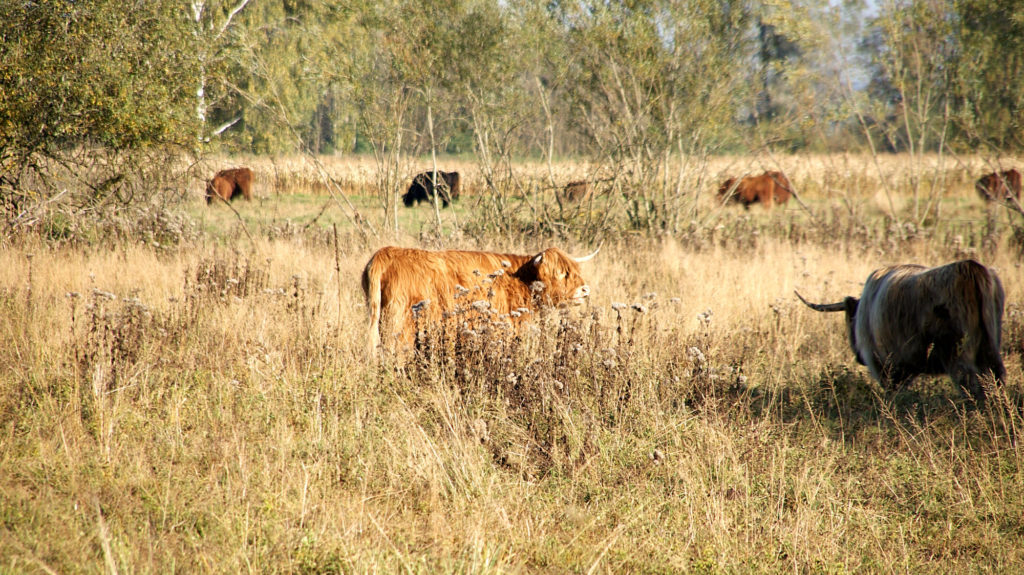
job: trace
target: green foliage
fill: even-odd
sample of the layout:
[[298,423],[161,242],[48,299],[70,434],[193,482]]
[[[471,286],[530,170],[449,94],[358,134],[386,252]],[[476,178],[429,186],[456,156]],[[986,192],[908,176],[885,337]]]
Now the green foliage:
[[[49,237],[62,240],[78,236],[71,212],[84,209],[94,220],[107,203],[123,204],[164,194],[152,194],[181,171],[171,169],[177,150],[193,148],[195,141],[194,91],[197,65],[186,43],[187,33],[179,6],[170,2],[145,2],[125,11],[123,3],[109,0],[95,0],[84,2],[0,2],[0,131],[0,205],[8,227],[40,223]],[[48,205],[51,199],[61,198],[62,205]]]
[[0,8],[0,148],[3,157],[22,160],[35,153],[54,153],[61,147],[95,144],[124,149],[181,141],[191,128],[190,97],[196,66],[180,39],[187,34],[175,9],[170,2],[147,2],[125,11],[123,3],[109,0],[95,0],[88,2],[4,2]]
[[1021,149],[1024,145],[1024,12],[1017,0],[959,0],[953,3],[959,19],[959,33],[961,48],[954,77],[957,99],[957,117],[964,142],[972,147],[983,146],[990,149]]

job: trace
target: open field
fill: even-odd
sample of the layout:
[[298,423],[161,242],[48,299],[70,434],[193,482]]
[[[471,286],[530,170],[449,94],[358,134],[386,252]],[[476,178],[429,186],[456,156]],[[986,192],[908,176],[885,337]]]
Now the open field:
[[[988,166],[982,158],[936,160],[836,156],[716,159],[692,171],[701,183],[677,205],[688,212],[671,234],[624,229],[617,221],[586,227],[624,200],[609,193],[569,214],[559,213],[542,164],[521,164],[520,182],[499,215],[517,223],[491,235],[489,199],[471,162],[458,166],[470,182],[468,195],[442,216],[446,234],[433,233],[434,212],[425,206],[400,212],[401,237],[389,237],[370,163],[324,160],[326,169],[375,228],[373,234],[358,231],[301,160],[228,159],[223,164],[247,163],[257,172],[256,202],[206,208],[199,181],[180,210],[189,230],[171,241],[47,242],[29,235],[0,248],[0,572],[452,572],[1013,572],[1024,563],[1024,290],[1019,229],[1024,221],[1000,208],[988,217],[971,184]],[[582,255],[603,239],[601,255],[583,267],[593,300],[583,308],[546,313],[524,340],[466,347],[458,358],[429,357],[402,366],[368,356],[360,271],[374,250],[389,243],[534,252],[553,244]],[[854,362],[839,314],[816,314],[795,300],[794,289],[819,302],[856,294],[871,269],[900,261],[935,265],[970,255],[998,270],[1007,291],[1003,351],[1009,377],[983,410],[972,409],[946,377],[919,378],[903,391],[884,391]],[[711,196],[723,175],[779,166],[789,173],[811,213],[793,202],[773,211],[716,205]],[[558,164],[558,182],[591,175],[586,165]],[[914,190],[939,207],[914,216]],[[616,311],[615,302],[644,306]]]

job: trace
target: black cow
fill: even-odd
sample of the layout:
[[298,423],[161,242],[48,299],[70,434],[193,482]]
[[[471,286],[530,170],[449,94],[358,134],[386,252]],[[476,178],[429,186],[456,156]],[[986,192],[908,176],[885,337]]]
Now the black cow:
[[402,201],[407,208],[424,201],[431,201],[436,189],[444,207],[448,207],[451,202],[459,198],[460,192],[460,176],[458,172],[451,172],[437,171],[440,181],[435,184],[432,170],[415,175],[407,191],[402,197]]

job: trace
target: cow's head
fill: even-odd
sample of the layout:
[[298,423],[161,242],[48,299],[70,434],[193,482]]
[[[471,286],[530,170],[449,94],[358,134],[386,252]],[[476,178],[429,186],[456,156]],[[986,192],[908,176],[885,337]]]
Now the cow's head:
[[535,298],[545,305],[556,305],[564,302],[581,303],[590,295],[590,288],[582,278],[579,264],[590,260],[596,255],[600,248],[590,255],[580,258],[574,258],[558,248],[549,248],[536,255],[521,266],[514,274],[518,279],[531,288]]
[[725,196],[734,186],[736,182],[736,178],[730,178],[722,183],[718,191],[718,196]]
[[820,312],[835,312],[844,311],[849,341],[852,349],[859,364],[866,365],[866,363],[859,348],[856,336],[856,316],[859,305],[859,298],[848,296],[839,302],[828,304],[821,304],[811,303],[804,299],[798,292],[794,292],[801,301],[810,308]]
[[981,197],[992,200],[993,199],[997,199],[1000,191],[999,188],[999,182],[997,174],[988,174],[977,180],[975,187],[976,191]]
[[220,182],[224,179],[219,176],[215,176],[215,177],[207,181],[205,197],[206,202],[208,205],[216,199],[228,199],[223,197],[223,194],[219,188]]

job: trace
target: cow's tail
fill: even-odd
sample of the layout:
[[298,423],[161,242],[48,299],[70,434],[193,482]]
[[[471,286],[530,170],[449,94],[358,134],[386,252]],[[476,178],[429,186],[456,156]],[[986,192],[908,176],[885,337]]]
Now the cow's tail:
[[381,314],[382,314],[381,278],[383,271],[377,261],[376,253],[365,266],[362,276],[362,285],[369,314],[369,324],[368,345],[370,353],[375,353],[380,343]]

